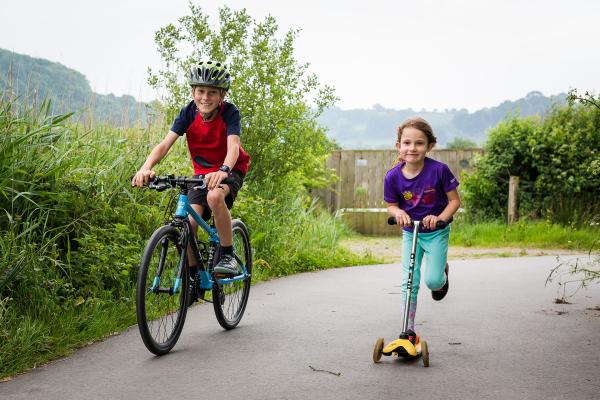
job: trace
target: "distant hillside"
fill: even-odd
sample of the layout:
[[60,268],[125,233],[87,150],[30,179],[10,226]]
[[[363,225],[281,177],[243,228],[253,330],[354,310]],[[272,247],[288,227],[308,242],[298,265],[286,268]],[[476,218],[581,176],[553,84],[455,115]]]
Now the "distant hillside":
[[539,92],[531,92],[523,98],[513,101],[505,101],[497,106],[483,109],[470,113],[465,109],[458,110],[454,109],[442,111],[417,111],[410,109],[399,110],[387,109],[377,104],[371,109],[342,110],[336,107],[326,110],[319,119],[322,124],[329,128],[328,136],[336,141],[343,149],[372,149],[393,147],[395,140],[395,129],[403,121],[412,116],[418,115],[429,121],[433,127],[437,137],[439,147],[443,147],[458,136],[481,144],[485,141],[487,130],[503,120],[508,115],[517,114],[521,116],[543,115],[555,104],[565,104],[566,94],[547,97]]
[[[565,104],[565,94],[547,97],[539,92],[531,92],[521,99],[514,101],[506,101],[495,107],[486,108],[470,113],[465,109],[454,109],[442,111],[417,111],[410,109],[399,110],[389,109],[376,105],[370,109],[343,110],[336,107],[326,110],[319,119],[320,123],[328,128],[328,136],[336,141],[343,149],[366,149],[389,148],[393,146],[395,141],[395,129],[402,121],[411,116],[420,115],[431,123],[437,135],[440,148],[458,136],[481,144],[485,141],[487,130],[494,126],[508,115],[516,113],[522,116],[542,115],[554,104]],[[3,93],[10,91],[17,95],[30,99],[33,95],[39,102],[47,96],[53,99],[55,113],[74,111],[79,111],[82,119],[93,117],[94,122],[108,122],[115,125],[133,125],[139,121],[145,122],[148,117],[148,104],[136,101],[132,96],[99,95],[93,92],[89,83],[84,75],[59,63],[18,54],[0,48],[0,87]]]
[[10,91],[15,95],[28,99],[35,99],[39,102],[46,98],[52,99],[54,104],[53,113],[62,113],[74,111],[79,112],[82,119],[91,118],[97,122],[106,122],[118,125],[133,125],[138,121],[145,121],[147,117],[147,104],[137,101],[131,96],[100,95],[93,92],[88,81],[84,75],[59,63],[18,54],[0,48],[0,88],[4,94]]

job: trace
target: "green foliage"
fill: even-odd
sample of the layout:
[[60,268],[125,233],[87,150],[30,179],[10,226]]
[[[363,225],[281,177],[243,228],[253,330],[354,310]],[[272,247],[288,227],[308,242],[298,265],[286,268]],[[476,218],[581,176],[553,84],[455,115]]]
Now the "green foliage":
[[463,149],[476,148],[477,144],[473,141],[472,140],[460,137],[455,137],[452,141],[447,144],[446,147],[448,149]]
[[[190,100],[190,88],[183,75],[192,65],[208,58],[226,63],[234,79],[228,98],[240,108],[242,115],[242,144],[251,156],[251,166],[246,182],[251,196],[270,194],[274,196],[283,191],[298,192],[302,186],[326,185],[331,173],[323,168],[324,161],[333,146],[327,139],[323,128],[318,125],[316,119],[321,112],[335,100],[332,88],[320,86],[315,75],[308,74],[308,65],[299,65],[294,57],[294,44],[298,31],[290,30],[279,39],[277,21],[270,16],[261,21],[255,21],[244,10],[234,11],[225,6],[220,9],[218,26],[213,28],[201,8],[190,4],[190,15],[180,18],[178,23],[165,26],[156,33],[155,41],[166,68],[156,72],[150,70],[149,83],[156,88],[166,89],[162,102],[171,117]],[[280,190],[263,190],[262,186],[269,183]],[[313,109],[306,99],[313,99]],[[180,50],[190,48],[191,52]]]
[[[3,341],[0,351],[0,376],[19,371],[38,362],[60,355],[82,342],[105,334],[134,321],[134,313],[124,314],[123,310],[132,308],[131,300],[136,267],[145,241],[160,219],[160,211],[137,203],[149,197],[143,193],[126,189],[132,167],[140,162],[137,150],[144,141],[144,135],[132,130],[119,131],[105,127],[87,131],[80,126],[65,125],[70,115],[50,115],[51,103],[44,100],[40,111],[18,102],[0,99],[0,310],[2,317],[0,336]],[[112,321],[97,317],[118,312],[124,315]]]
[[[522,119],[511,117],[490,131],[483,156],[474,158],[474,171],[464,175],[461,184],[464,203],[469,215],[477,219],[504,219],[508,197],[508,182],[511,175],[519,175],[524,186],[530,180],[537,176],[537,172],[522,166],[528,150],[526,144],[528,138],[533,136],[537,125],[536,119],[532,118]],[[528,193],[522,189],[521,201],[526,200],[522,193]]]
[[600,109],[589,107],[555,107],[544,119],[510,117],[491,131],[485,147],[485,155],[475,162],[475,171],[463,178],[463,195],[469,215],[477,219],[505,219],[508,193],[508,180],[511,175],[520,176],[519,205],[521,215],[536,218],[542,217],[554,222],[580,226],[600,219],[600,205],[597,200],[600,190],[599,158],[600,154]]
[[567,100],[570,105],[573,105],[577,103],[585,105],[593,106],[600,109],[600,96],[593,95],[595,94],[586,90],[582,96],[577,89],[571,89],[568,93]]
[[11,376],[70,353],[76,348],[130,326],[136,323],[133,302],[129,301],[116,302],[96,300],[83,302],[55,313],[40,316],[29,313],[20,314],[14,304],[15,299],[5,298],[0,300],[0,332],[0,378]]
[[325,211],[318,208],[317,202],[313,201],[309,208],[305,207],[306,199],[296,197],[291,193],[281,193],[277,199],[267,199],[263,197],[244,196],[236,203],[234,214],[244,220],[249,228],[256,267],[253,275],[259,279],[288,275],[293,273],[335,267],[345,266],[369,262],[340,248],[338,242],[342,236],[349,234],[348,228]]
[[600,233],[598,227],[575,228],[552,223],[548,221],[523,221],[507,226],[505,222],[499,221],[472,223],[459,216],[453,225],[449,243],[454,246],[499,248],[504,247],[536,248],[545,249],[564,249],[579,250],[587,252],[596,247],[597,238]]

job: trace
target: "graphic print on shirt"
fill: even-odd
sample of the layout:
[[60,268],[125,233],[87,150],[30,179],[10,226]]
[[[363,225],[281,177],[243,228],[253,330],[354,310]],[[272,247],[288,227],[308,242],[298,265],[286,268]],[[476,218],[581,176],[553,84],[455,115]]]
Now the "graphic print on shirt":
[[404,200],[408,203],[410,207],[414,207],[418,204],[421,197],[419,194],[408,190],[402,192]]
[[418,205],[421,200],[423,205],[433,205],[436,200],[436,191],[434,187],[429,187],[424,190],[422,189],[417,189],[414,191],[406,190],[402,192],[402,194],[404,199],[410,207],[414,207]]
[[426,189],[425,189],[423,193],[423,204],[428,205],[432,205],[435,203],[436,199],[436,192],[435,188],[431,187]]

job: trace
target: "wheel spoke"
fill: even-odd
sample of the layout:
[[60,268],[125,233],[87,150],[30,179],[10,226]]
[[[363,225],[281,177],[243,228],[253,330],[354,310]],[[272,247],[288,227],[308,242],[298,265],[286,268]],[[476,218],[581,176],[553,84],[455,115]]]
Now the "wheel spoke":
[[[156,354],[163,354],[169,351],[175,344],[182,329],[185,318],[186,308],[183,303],[186,293],[186,288],[180,289],[177,294],[173,291],[179,267],[179,261],[182,252],[177,243],[179,234],[176,229],[170,226],[166,226],[156,231],[151,238],[144,253],[138,281],[137,307],[138,323],[143,340],[149,350]],[[151,290],[156,283],[157,277],[160,284],[159,290]],[[187,285],[187,279],[184,279],[183,286]]]
[[234,257],[238,264],[240,270],[244,270],[247,275],[246,279],[233,281],[226,283],[221,283],[222,286],[214,292],[217,296],[219,301],[214,303],[215,307],[215,311],[220,324],[226,329],[232,329],[238,324],[244,312],[248,297],[251,281],[250,283],[251,270],[252,266],[250,256],[251,253],[249,240],[247,232],[240,220],[234,220],[233,224],[233,239]]

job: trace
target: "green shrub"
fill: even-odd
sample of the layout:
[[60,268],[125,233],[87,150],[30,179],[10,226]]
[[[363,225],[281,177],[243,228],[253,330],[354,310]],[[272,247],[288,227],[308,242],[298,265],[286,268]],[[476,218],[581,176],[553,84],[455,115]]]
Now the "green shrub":
[[509,176],[520,176],[519,197],[520,215],[531,218],[543,218],[563,224],[585,225],[600,219],[600,204],[597,200],[600,193],[600,110],[592,107],[556,107],[543,119],[510,117],[489,132],[484,155],[476,160],[474,172],[463,176],[463,197],[469,216],[475,220],[506,219]]

